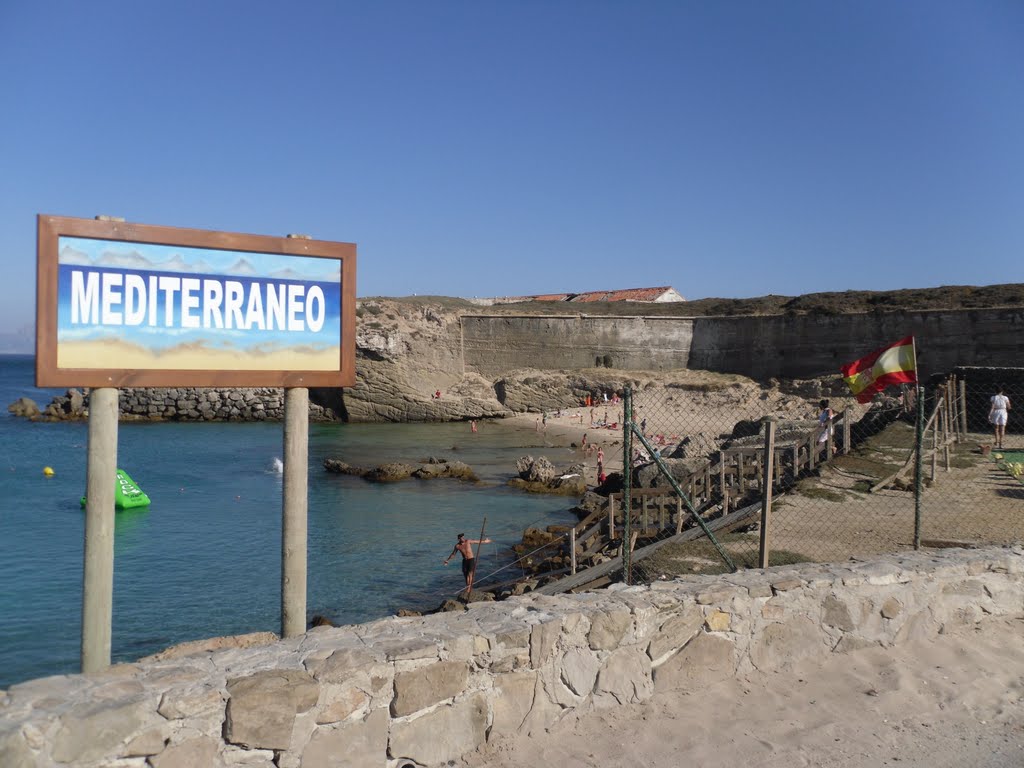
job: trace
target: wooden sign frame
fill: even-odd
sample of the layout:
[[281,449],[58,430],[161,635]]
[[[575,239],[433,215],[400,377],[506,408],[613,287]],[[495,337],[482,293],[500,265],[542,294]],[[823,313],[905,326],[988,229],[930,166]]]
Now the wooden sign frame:
[[[355,385],[356,244],[291,237],[278,237],[55,216],[39,214],[37,222],[36,387],[166,387],[183,386],[206,387],[347,387]],[[338,318],[340,325],[337,365],[330,353],[330,369],[298,370],[284,367],[276,369],[237,367],[229,357],[224,368],[155,367],[152,363],[140,368],[131,367],[129,354],[124,366],[91,367],[87,365],[60,367],[59,308],[60,299],[59,253],[61,237],[105,241],[121,244],[178,248],[230,253],[241,258],[254,253],[271,262],[279,256],[285,264],[290,256],[337,260],[340,283]],[[286,347],[282,351],[298,354],[299,346],[292,350]],[[259,330],[254,330],[251,339],[257,338]],[[165,268],[160,274],[173,274]],[[166,308],[168,318],[173,310]],[[157,314],[153,308],[150,319]]]

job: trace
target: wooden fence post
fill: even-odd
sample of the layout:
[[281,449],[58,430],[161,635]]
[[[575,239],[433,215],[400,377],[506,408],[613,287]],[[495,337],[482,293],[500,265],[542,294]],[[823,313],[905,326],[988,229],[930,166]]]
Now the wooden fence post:
[[952,426],[950,422],[951,409],[948,395],[950,388],[947,382],[946,388],[946,398],[943,410],[942,429],[945,471],[951,472],[950,459],[950,442],[952,431]]
[[966,381],[962,378],[959,382],[959,400],[960,406],[959,413],[962,433],[965,440],[968,432],[967,408],[966,393]]
[[575,575],[577,571],[577,558],[576,535],[575,527],[570,528],[570,573]]
[[759,567],[767,568],[770,560],[770,540],[769,536],[773,487],[772,478],[772,466],[774,462],[774,448],[776,424],[774,417],[769,416],[764,418],[765,428],[764,459],[764,481],[762,485],[762,504],[760,530]]
[[724,499],[726,493],[726,465],[725,452],[722,450],[719,451],[719,472],[720,492]]

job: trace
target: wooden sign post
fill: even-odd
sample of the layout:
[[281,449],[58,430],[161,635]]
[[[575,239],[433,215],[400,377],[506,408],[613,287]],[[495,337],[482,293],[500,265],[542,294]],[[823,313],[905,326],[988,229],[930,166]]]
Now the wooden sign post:
[[89,673],[110,665],[111,647],[114,534],[114,485],[117,468],[118,387],[284,387],[285,395],[281,632],[286,637],[305,632],[308,445],[308,386],[349,387],[355,384],[355,244],[312,240],[304,236],[274,237],[136,224],[103,216],[94,220],[40,215],[37,220],[37,308],[36,387],[91,387],[83,578],[82,670]]

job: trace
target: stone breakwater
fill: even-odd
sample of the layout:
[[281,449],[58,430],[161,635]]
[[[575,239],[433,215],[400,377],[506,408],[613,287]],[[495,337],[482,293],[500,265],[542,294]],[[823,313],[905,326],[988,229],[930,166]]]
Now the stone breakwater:
[[[284,390],[280,388],[235,388],[227,389],[180,387],[176,388],[123,388],[119,390],[119,411],[122,420],[189,421],[280,421],[284,419]],[[88,415],[89,390],[68,389],[66,394],[55,398],[41,410],[31,399],[22,398],[9,406],[8,410],[15,415],[32,419],[53,421],[85,419]],[[311,401],[309,409],[309,419],[315,421],[333,421],[338,419],[334,411]]]
[[474,603],[461,613],[381,620],[364,625],[315,629],[295,639],[117,666],[100,674],[52,677],[24,683],[0,693],[0,765],[159,768],[206,766],[317,768],[324,766],[441,766],[500,736],[540,732],[571,712],[640,702],[663,690],[696,690],[728,677],[757,670],[784,672],[797,661],[847,653],[869,646],[893,646],[980,621],[985,616],[1024,618],[1024,547],[918,552],[838,565],[811,564],[741,572],[723,577],[693,577],[654,585],[556,597],[522,596],[500,604]]

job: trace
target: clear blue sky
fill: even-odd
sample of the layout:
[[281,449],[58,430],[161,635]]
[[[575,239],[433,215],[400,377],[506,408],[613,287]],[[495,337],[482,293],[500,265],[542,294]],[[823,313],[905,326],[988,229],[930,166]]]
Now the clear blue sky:
[[296,232],[359,244],[358,294],[485,296],[672,284],[689,299],[1024,281],[1024,3],[1014,0],[655,2],[485,2],[43,2],[0,0],[0,331],[34,322],[35,214],[122,216],[136,222],[276,235]]

